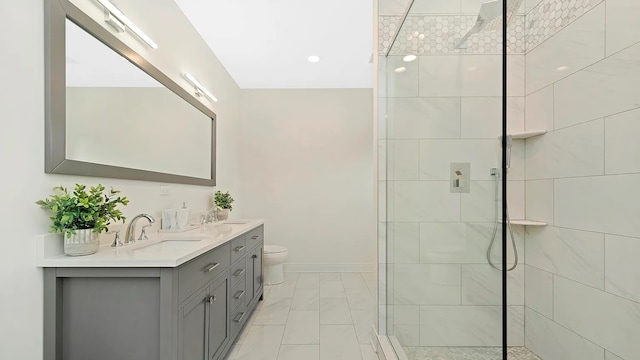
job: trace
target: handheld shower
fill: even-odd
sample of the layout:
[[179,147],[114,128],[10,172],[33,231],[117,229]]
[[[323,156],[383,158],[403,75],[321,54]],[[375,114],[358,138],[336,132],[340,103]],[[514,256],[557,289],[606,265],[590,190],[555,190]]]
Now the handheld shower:
[[[494,263],[492,259],[492,251],[496,240],[496,236],[498,233],[499,217],[499,213],[498,209],[499,205],[499,192],[500,174],[498,168],[491,168],[491,175],[494,179],[495,189],[495,203],[494,210],[495,220],[492,234],[490,242],[486,252],[486,257],[490,266],[497,270],[504,271]],[[506,268],[506,271],[513,271],[517,266],[519,261],[517,248],[513,231],[510,220],[508,209],[506,210],[506,223],[502,226],[507,226],[509,234],[511,238],[511,242],[514,259],[514,262],[512,266]],[[507,264],[503,264],[505,267]]]
[[511,153],[512,143],[512,135],[507,135],[506,140],[506,148],[507,152],[506,159],[506,168],[510,168]]

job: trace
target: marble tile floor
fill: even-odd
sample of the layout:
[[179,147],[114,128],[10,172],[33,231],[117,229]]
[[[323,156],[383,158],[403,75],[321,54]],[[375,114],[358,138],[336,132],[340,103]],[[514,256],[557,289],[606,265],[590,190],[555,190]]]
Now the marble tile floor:
[[265,286],[265,295],[230,351],[227,360],[378,360],[370,343],[372,326],[375,315],[375,273],[285,273],[285,283],[272,286]]
[[[409,360],[502,360],[502,349],[498,347],[403,347],[404,350]],[[539,360],[541,359],[528,349],[524,347],[510,347],[508,350],[508,360]]]

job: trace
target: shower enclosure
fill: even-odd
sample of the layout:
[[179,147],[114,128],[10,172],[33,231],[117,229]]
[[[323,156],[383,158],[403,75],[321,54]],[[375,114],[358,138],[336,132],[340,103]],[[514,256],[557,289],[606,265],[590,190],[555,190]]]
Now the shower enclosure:
[[640,1],[630,0],[378,0],[378,84],[380,283],[378,331],[390,340],[399,359],[424,360],[494,359],[593,360],[640,359],[640,323],[640,266],[635,259],[640,250],[640,192],[635,185],[640,181],[640,145],[640,24]]

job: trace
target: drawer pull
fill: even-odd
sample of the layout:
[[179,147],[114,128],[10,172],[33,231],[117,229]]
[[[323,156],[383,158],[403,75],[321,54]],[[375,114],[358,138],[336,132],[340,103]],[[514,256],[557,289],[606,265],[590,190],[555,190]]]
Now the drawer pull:
[[214,303],[216,299],[215,294],[214,296],[210,296],[207,300],[209,304],[213,304]]
[[245,290],[241,290],[243,291],[238,291],[234,297],[237,300],[241,299],[244,295],[245,294]]
[[238,322],[242,321],[243,317],[244,319],[245,313],[246,312],[242,312],[238,314],[234,320],[234,322]]
[[242,246],[238,246],[235,248],[234,249],[235,252],[240,252],[244,250],[245,248],[245,247],[243,244]]
[[255,240],[259,238],[259,236],[257,235],[255,235],[250,238],[253,240]]
[[220,263],[211,263],[203,268],[202,271],[206,272],[210,272],[212,271],[220,265]]
[[245,269],[238,269],[234,274],[235,277],[238,277],[244,274],[245,273]]

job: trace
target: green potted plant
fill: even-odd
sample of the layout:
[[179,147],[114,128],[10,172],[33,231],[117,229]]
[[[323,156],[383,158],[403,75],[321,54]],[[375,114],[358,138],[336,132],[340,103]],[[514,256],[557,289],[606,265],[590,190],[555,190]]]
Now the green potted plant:
[[76,184],[72,194],[63,186],[53,188],[59,194],[54,194],[44,200],[38,200],[37,204],[53,213],[50,232],[64,233],[64,253],[71,256],[88,255],[97,252],[99,244],[98,238],[100,233],[108,230],[107,226],[114,220],[125,222],[125,218],[121,211],[116,208],[120,204],[126,206],[129,201],[126,197],[117,196],[121,192],[112,188],[105,194],[105,187],[100,184],[87,190],[86,185]]
[[234,200],[232,196],[231,196],[229,192],[222,193],[221,191],[216,191],[214,195],[214,203],[216,207],[216,220],[221,221],[227,220],[229,215],[229,211],[232,211],[232,204]]

